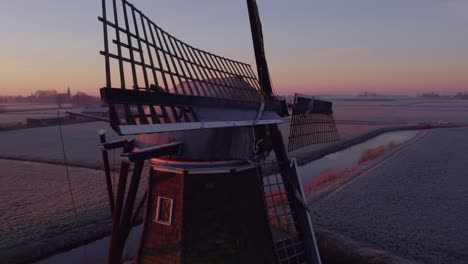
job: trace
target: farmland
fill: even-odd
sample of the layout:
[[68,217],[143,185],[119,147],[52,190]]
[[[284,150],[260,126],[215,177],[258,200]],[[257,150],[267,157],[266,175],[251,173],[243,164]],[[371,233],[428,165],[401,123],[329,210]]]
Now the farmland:
[[396,99],[392,101],[348,101],[345,99],[331,99],[334,103],[334,112],[337,120],[348,120],[385,122],[406,123],[437,122],[442,120],[453,123],[461,123],[468,122],[468,100],[437,99],[404,98],[402,99]]
[[[460,254],[459,247],[448,240],[456,232],[447,225],[456,223],[452,215],[465,219],[465,215],[447,208],[451,203],[461,211],[461,201],[468,202],[459,189],[466,183],[456,171],[462,171],[460,160],[465,159],[467,131],[462,129],[432,130],[417,144],[412,145],[371,173],[357,180],[324,199],[312,204],[314,214],[313,221],[326,228],[340,232],[358,241],[411,258],[436,263],[438,258],[457,262],[457,258],[448,258],[448,251]],[[71,240],[83,240],[87,237],[96,237],[104,229],[108,228],[109,217],[103,173],[99,169],[102,163],[98,146],[98,129],[106,129],[109,141],[119,138],[103,121],[62,126],[65,152],[69,164],[72,190],[76,199],[78,221],[74,217],[63,160],[58,126],[38,127],[0,132],[0,200],[5,201],[0,208],[0,256],[11,256],[25,252],[34,252],[50,241],[53,249],[56,239],[66,237]],[[365,101],[334,98],[334,111],[338,129],[342,141],[382,128],[423,123],[437,124],[440,120],[453,124],[468,123],[468,100],[432,100],[413,98],[405,98],[386,101]],[[0,123],[16,122],[31,115],[56,114],[56,110],[33,109],[22,111],[0,113]],[[303,156],[336,143],[323,143],[292,152],[291,156]],[[119,152],[110,153],[112,168],[119,162]],[[286,143],[289,129],[287,122],[280,126]],[[431,209],[422,200],[439,199]],[[441,152],[441,157],[438,161],[431,150]],[[426,250],[438,252],[424,258]],[[438,242],[431,238],[431,233],[442,239]],[[426,153],[432,154],[427,159],[423,158]],[[437,222],[443,225],[439,230],[436,226]],[[445,222],[444,218],[448,213],[450,217]],[[461,227],[461,234],[468,236]],[[412,210],[410,214],[405,213],[408,208]],[[459,181],[461,186],[454,186]],[[420,222],[428,223],[420,226]]]
[[[0,104],[0,127],[6,127],[19,124],[25,124],[28,117],[29,118],[38,118],[51,117],[57,116],[57,105],[41,104]],[[63,105],[64,109],[59,110],[61,116],[65,116],[65,111],[78,111],[82,108],[73,108],[69,105]]]
[[323,198],[310,203],[316,224],[366,243],[372,247],[389,251],[405,257],[427,263],[466,263],[467,256],[468,216],[466,208],[468,201],[468,179],[466,169],[466,160],[468,160],[468,129],[464,128],[430,130],[427,135],[384,162]]
[[[9,263],[21,262],[29,259],[33,259],[56,250],[74,246],[90,239],[107,234],[110,222],[110,214],[106,189],[105,178],[102,171],[84,168],[69,167],[71,195],[64,166],[30,162],[0,160],[0,166],[4,172],[0,178],[0,200],[4,201],[0,204],[0,256]],[[116,185],[116,175],[112,174],[114,188]],[[145,183],[144,178],[140,190],[141,194]],[[76,217],[74,212],[73,200],[76,207]]]
[[[2,147],[0,157],[6,158],[35,161],[62,163],[64,158],[61,147],[60,132],[58,126],[43,127],[17,130],[13,130],[0,132],[0,144]],[[67,125],[62,127],[65,151],[68,161],[72,164],[81,166],[96,167],[100,166],[101,162],[100,153],[97,146],[99,139],[97,131],[101,129],[106,129],[108,136],[108,140],[114,140],[119,137],[103,122],[92,122],[90,123]]]

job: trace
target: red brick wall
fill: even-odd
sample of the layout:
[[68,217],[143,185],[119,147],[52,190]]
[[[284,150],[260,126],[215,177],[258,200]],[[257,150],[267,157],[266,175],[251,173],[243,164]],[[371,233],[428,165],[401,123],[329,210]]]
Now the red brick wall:
[[[263,197],[258,177],[254,170],[237,173],[185,175],[159,172],[155,175],[150,176],[150,191],[145,220],[146,225],[143,235],[143,247],[141,263],[275,263],[275,256],[271,234],[269,230]],[[175,199],[171,225],[165,225],[155,222],[157,198],[159,196]]]
[[275,257],[271,235],[268,225],[260,184],[255,169],[236,173],[186,175],[185,183],[186,185],[184,197],[184,226],[183,237],[184,249],[183,256],[185,263],[275,263]]
[[[150,193],[147,210],[147,216],[144,217],[147,224],[145,234],[146,234],[143,249],[143,254],[142,263],[180,263],[180,257],[181,236],[182,216],[183,175],[163,172],[157,172],[152,175]],[[157,196],[173,199],[173,207],[171,225],[165,225],[154,221],[156,216],[157,204]]]

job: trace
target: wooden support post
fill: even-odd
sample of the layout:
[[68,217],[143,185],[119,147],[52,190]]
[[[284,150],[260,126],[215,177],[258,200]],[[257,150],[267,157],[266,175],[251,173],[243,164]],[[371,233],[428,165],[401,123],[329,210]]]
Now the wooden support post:
[[302,230],[302,237],[306,254],[308,259],[314,260],[313,264],[314,263],[321,264],[321,260],[310,216],[308,206],[306,202],[302,184],[297,168],[297,162],[295,158],[290,162],[291,180],[296,190],[296,201],[295,205],[299,208],[296,208],[296,213],[297,223],[301,226]]
[[[123,251],[120,229],[121,217],[123,205],[124,198],[126,189],[126,185],[130,164],[129,162],[123,160],[121,163],[119,179],[115,201],[114,211],[112,217],[111,238],[109,250],[107,264],[113,264],[120,263],[121,258]],[[132,149],[132,142],[125,140],[124,143],[124,153],[130,152]]]
[[131,223],[132,214],[136,198],[140,180],[144,163],[144,159],[136,162],[134,166],[132,177],[129,187],[126,201],[124,210],[122,214],[120,232],[121,230],[121,246],[123,247],[124,245],[130,230],[133,227],[129,224]]
[[[109,162],[108,153],[106,149],[102,148],[101,151],[102,156],[103,160],[105,173],[106,181],[108,196],[111,215],[113,214],[114,208],[114,198],[112,185],[110,169]],[[106,143],[106,138],[105,131],[101,130],[97,133],[99,133],[100,141],[101,145]]]
[[[145,192],[138,205],[137,208],[136,208],[131,221],[130,226],[135,226],[136,222],[137,224],[138,215],[142,209],[146,201],[148,193],[146,192]],[[128,237],[128,234],[127,235]]]

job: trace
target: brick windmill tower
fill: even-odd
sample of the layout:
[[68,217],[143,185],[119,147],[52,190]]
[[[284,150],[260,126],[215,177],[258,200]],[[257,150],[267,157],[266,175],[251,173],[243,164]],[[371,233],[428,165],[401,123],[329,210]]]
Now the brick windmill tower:
[[[105,135],[101,133],[101,144],[106,174],[108,192],[113,220],[108,263],[120,263],[124,246],[129,233],[143,209],[143,228],[135,261],[139,263],[321,263],[307,207],[294,159],[290,160],[278,125],[292,112],[289,150],[320,142],[336,140],[337,136],[330,103],[298,94],[291,109],[285,101],[274,97],[263,46],[263,38],[257,5],[254,0],[247,0],[257,67],[257,77],[250,65],[213,54],[196,48],[174,37],[162,29],[126,0],[116,1],[102,0],[103,14],[99,19],[103,23],[104,49],[101,53],[105,57],[106,85],[100,90],[102,100],[109,105],[111,126],[124,140],[106,143]],[[118,147],[123,151],[117,190],[112,189],[107,151]],[[138,189],[145,165],[147,169],[145,191],[138,202]]]

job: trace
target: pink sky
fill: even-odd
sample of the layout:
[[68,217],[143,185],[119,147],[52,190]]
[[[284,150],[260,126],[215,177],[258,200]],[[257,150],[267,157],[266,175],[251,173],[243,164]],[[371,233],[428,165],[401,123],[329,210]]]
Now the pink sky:
[[[413,1],[396,0],[378,4],[369,0],[358,0],[352,3],[337,1],[325,1],[299,2],[258,0],[264,29],[267,56],[274,85],[277,92],[283,95],[294,91],[312,94],[354,94],[366,91],[379,93],[414,94],[425,92],[439,92],[450,93],[468,91],[468,1],[456,1],[417,0]],[[98,89],[104,85],[104,62],[98,51],[102,49],[102,28],[96,17],[100,15],[100,1],[88,0],[74,2],[54,0],[35,1],[25,0],[12,2],[0,9],[0,31],[4,32],[0,44],[0,95],[28,94],[39,89],[55,89],[63,92],[69,84],[73,92],[82,91],[97,95]],[[196,3],[179,0],[155,2],[150,0],[134,0],[133,3],[143,10],[156,22],[174,35],[195,46],[223,56],[254,64],[254,58],[245,2],[241,0],[218,3],[207,0],[201,0]]]

